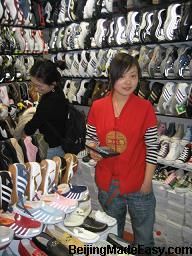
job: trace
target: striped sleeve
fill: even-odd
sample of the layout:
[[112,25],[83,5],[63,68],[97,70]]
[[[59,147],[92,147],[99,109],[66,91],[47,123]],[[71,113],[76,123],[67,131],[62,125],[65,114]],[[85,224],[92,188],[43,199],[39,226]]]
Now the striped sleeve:
[[93,143],[99,144],[98,135],[97,137],[96,127],[93,126],[89,124],[87,124],[86,135],[86,144],[90,143],[91,142],[95,142]]
[[158,147],[158,143],[157,141],[158,137],[157,130],[157,126],[153,126],[155,127],[151,127],[146,130],[144,138],[145,138],[146,150],[147,151],[146,156],[146,162],[153,164],[155,164],[157,163]]

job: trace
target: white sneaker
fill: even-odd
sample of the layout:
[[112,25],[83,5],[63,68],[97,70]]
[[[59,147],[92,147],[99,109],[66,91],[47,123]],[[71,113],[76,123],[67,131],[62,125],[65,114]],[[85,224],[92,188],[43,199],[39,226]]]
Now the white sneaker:
[[140,16],[139,12],[135,11],[132,11],[128,13],[127,18],[127,27],[126,31],[127,39],[128,43],[131,44],[139,42],[139,32],[140,24],[138,20],[139,18],[139,14]]
[[61,0],[60,5],[60,9],[57,21],[58,24],[62,24],[65,23],[65,15],[67,10],[66,9],[66,5],[65,0]]
[[86,71],[87,71],[87,67],[90,59],[90,53],[84,50],[81,52],[81,59],[79,65],[79,73],[81,77],[87,77],[88,75]]
[[78,87],[75,81],[71,81],[67,96],[70,103],[74,102],[75,100],[76,102],[76,94],[78,90]]
[[87,67],[87,72],[90,77],[92,77],[95,71],[97,64],[98,60],[97,59],[97,51],[94,51],[94,50],[90,52],[90,60]]
[[[76,95],[77,102],[80,104],[81,104],[81,98],[85,93],[87,89],[87,85],[88,85],[90,80],[88,79],[83,79],[81,82],[81,84],[79,89]],[[86,151],[84,152],[88,152],[85,150],[80,152],[79,153]]]
[[19,49],[18,50],[23,53],[25,52],[26,46],[26,42],[24,38],[24,33],[23,28],[15,27],[13,28],[14,36],[14,37],[19,47]]
[[63,27],[59,29],[57,38],[56,39],[56,43],[55,44],[57,49],[62,50],[63,48],[63,44],[62,43],[64,36],[65,31],[65,27]]
[[34,38],[32,34],[32,30],[30,29],[24,29],[24,33],[23,36],[26,42],[26,47],[25,51],[30,52],[28,53],[33,53],[35,46],[35,42]]
[[127,43],[126,27],[126,21],[125,17],[121,16],[122,17],[117,17],[115,25],[115,30],[114,34],[115,36],[115,40],[118,45],[121,45]]
[[52,22],[51,17],[52,7],[50,3],[51,2],[47,2],[45,8],[44,7],[44,12],[46,16],[45,22],[48,24],[50,24]]
[[176,4],[172,4],[168,6],[167,13],[166,21],[165,19],[163,30],[164,28],[165,38],[167,40],[174,40],[174,32],[178,27],[178,25],[181,19],[181,15],[182,14],[178,13],[178,9],[180,8],[181,4],[177,3]]
[[118,221],[114,218],[108,215],[104,212],[97,210],[98,211],[93,210],[90,215],[91,218],[92,216],[95,220],[100,222],[103,223],[107,224],[108,226],[112,226],[116,224],[117,222]]
[[59,28],[54,28],[52,31],[51,37],[49,43],[49,48],[51,49],[55,49],[57,37],[59,30]]
[[74,77],[76,77],[80,76],[79,73],[80,56],[78,52],[75,52],[73,56],[73,60],[71,66],[71,72]]
[[35,195],[39,189],[39,187],[42,181],[41,171],[40,164],[36,162],[29,162],[25,164],[29,174],[28,177],[28,184],[26,190],[26,194],[28,198],[28,200],[32,201],[33,200]]
[[68,99],[68,94],[70,86],[71,80],[66,80],[63,90],[64,94],[66,99]]
[[80,30],[79,36],[77,37],[79,48],[84,49],[85,47],[84,43],[85,43],[86,36],[88,35],[89,31],[89,23],[87,22],[81,22],[79,28],[79,32]]
[[94,10],[95,10],[96,0],[87,0],[86,5],[84,7],[83,18],[85,19],[92,18]]
[[167,82],[163,88],[163,91],[160,97],[157,107],[157,111],[162,114],[167,113],[171,102],[173,98],[175,95],[176,84],[173,82]]
[[183,148],[179,142],[173,142],[170,144],[170,148],[169,152],[165,158],[166,161],[170,161],[170,162],[174,161],[180,156],[181,152],[183,149]]

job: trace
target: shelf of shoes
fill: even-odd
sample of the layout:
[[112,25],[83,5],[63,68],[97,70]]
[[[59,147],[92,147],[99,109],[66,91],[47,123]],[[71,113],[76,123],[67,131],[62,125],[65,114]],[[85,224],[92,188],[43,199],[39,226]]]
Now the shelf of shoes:
[[44,28],[45,26],[45,18],[43,12],[43,6],[41,2],[39,0],[38,2],[34,1],[20,1],[6,0],[0,2],[0,21],[1,25],[0,26],[5,26],[9,27],[10,26],[28,28],[37,29],[39,30]]

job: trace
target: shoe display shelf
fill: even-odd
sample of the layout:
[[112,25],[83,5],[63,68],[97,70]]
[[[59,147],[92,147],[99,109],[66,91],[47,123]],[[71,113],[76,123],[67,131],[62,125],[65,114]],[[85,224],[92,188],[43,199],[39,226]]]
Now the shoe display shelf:
[[191,166],[186,164],[179,164],[174,161],[169,161],[165,159],[158,159],[158,163],[161,164],[166,165],[164,166],[169,166],[174,167],[179,169],[183,169],[183,170],[192,172],[192,164]]

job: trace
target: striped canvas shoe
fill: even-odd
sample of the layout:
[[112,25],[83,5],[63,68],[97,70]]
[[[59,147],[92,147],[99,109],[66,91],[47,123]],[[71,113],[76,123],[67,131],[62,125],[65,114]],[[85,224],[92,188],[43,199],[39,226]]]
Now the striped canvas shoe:
[[5,212],[7,211],[8,207],[11,202],[12,189],[13,189],[12,179],[10,173],[11,172],[5,171],[0,171],[0,209],[1,209]]

